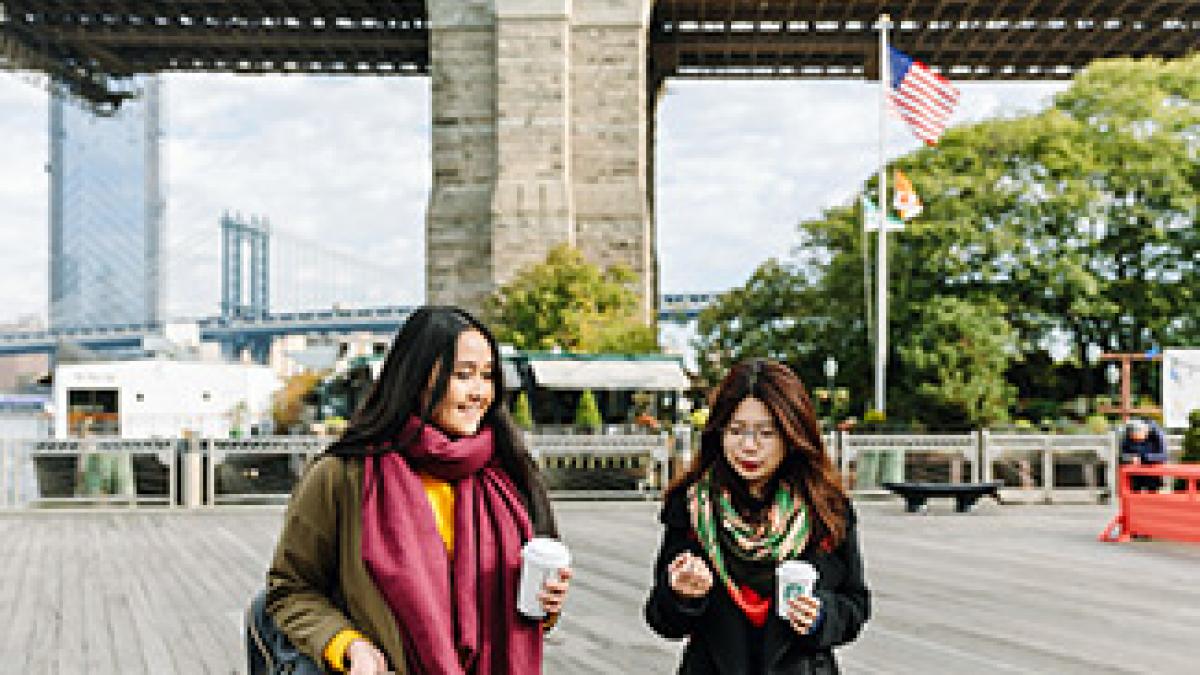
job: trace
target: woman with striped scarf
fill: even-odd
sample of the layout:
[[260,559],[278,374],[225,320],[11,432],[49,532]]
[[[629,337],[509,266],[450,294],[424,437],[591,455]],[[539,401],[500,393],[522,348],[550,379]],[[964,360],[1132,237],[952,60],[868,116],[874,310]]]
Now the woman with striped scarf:
[[[838,673],[833,648],[855,640],[870,615],[870,598],[857,541],[854,513],[835,466],[825,451],[813,406],[800,379],[786,366],[767,359],[753,359],[735,365],[714,392],[709,420],[702,433],[700,454],[694,465],[668,488],[660,518],[665,530],[655,569],[655,582],[644,611],[650,627],[665,638],[689,638],[679,674],[764,675]],[[776,606],[775,569],[784,561],[807,561],[819,574],[813,593],[790,599],[783,609]]]

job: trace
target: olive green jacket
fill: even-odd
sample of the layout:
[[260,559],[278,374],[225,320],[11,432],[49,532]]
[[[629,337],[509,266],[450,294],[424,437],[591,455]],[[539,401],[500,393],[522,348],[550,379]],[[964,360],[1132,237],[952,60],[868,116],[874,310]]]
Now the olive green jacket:
[[323,455],[305,474],[295,489],[287,509],[282,530],[268,574],[267,609],[282,630],[298,649],[324,666],[323,651],[331,639],[343,629],[353,629],[362,633],[384,652],[393,671],[399,675],[406,672],[402,637],[392,612],[367,571],[361,555],[363,471],[363,460]]

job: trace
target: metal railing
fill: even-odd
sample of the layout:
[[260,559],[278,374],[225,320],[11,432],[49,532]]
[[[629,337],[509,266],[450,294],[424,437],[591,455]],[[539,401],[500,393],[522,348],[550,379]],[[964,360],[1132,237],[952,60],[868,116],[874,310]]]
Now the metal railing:
[[[285,503],[306,467],[332,440],[326,437],[286,436],[231,439],[0,439],[0,509],[73,505],[149,505],[190,507],[258,503]],[[1109,497],[1118,465],[1119,433],[1092,435],[997,434],[985,431],[962,434],[901,435],[830,433],[824,438],[828,452],[841,469],[848,489],[856,496],[885,495],[880,483],[892,481],[949,482],[1001,481],[1001,498],[1007,502],[1099,501]],[[695,451],[694,433],[676,428],[674,437],[666,434],[581,435],[577,434],[526,434],[527,444],[555,497],[653,497],[686,468]],[[1182,452],[1182,435],[1167,436],[1169,461],[1177,462]]]
[[[839,433],[830,445],[830,453],[835,453],[848,488],[857,496],[875,496],[888,494],[878,486],[884,482],[1001,482],[1000,499],[1007,502],[1098,502],[1110,499],[1116,478],[1121,431],[1092,435],[1033,434],[999,434],[982,430],[966,434],[928,435],[875,435]],[[1177,462],[1182,453],[1182,435],[1167,435],[1168,461]]]
[[57,440],[39,439],[5,439],[0,442],[0,508],[60,505],[172,505],[176,502],[178,469],[178,441],[174,439],[145,439],[86,438]]
[[242,439],[198,439],[188,448],[192,453],[202,456],[205,467],[206,504],[210,506],[238,503],[285,503],[308,464],[334,440],[328,437],[302,436],[280,436],[276,437],[254,437]]
[[980,468],[978,458],[979,432],[965,434],[938,434],[906,435],[838,433],[837,443],[840,468],[849,488],[854,494],[862,496],[891,494],[882,488],[882,483],[911,481],[956,483],[980,481]]
[[[1002,500],[1023,502],[1036,501],[1045,502],[1100,501],[1110,497],[1115,483],[1119,434],[1085,435],[1052,435],[996,434],[985,431],[982,435],[981,451],[984,468],[984,481],[1001,481],[1000,495]],[[1064,476],[1074,473],[1078,469],[1077,481],[1063,480]]]
[[1169,462],[1178,463],[1183,453],[1183,446],[1184,434],[1171,434],[1166,436],[1168,450]]
[[609,435],[574,434],[526,434],[526,440],[530,451],[553,495],[560,497],[583,496],[646,496],[662,490],[672,477],[670,437],[664,434],[631,434]]

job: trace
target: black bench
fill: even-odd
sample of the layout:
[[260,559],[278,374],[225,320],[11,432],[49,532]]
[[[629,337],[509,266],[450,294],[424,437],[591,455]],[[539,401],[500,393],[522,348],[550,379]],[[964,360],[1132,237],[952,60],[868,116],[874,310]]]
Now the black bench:
[[999,499],[998,491],[1001,482],[975,483],[919,483],[909,482],[901,483],[885,482],[882,486],[905,499],[907,512],[913,513],[921,511],[930,497],[953,497],[956,503],[955,511],[962,513],[969,512],[977,501],[985,495]]

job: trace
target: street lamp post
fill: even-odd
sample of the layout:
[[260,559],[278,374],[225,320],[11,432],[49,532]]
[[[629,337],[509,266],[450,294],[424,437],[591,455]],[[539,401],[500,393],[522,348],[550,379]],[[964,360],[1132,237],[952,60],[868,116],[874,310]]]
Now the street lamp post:
[[830,408],[829,412],[830,428],[836,423],[835,417],[836,401],[833,386],[838,367],[838,363],[833,356],[828,356],[824,363],[824,370],[827,380],[827,390],[829,394]]

